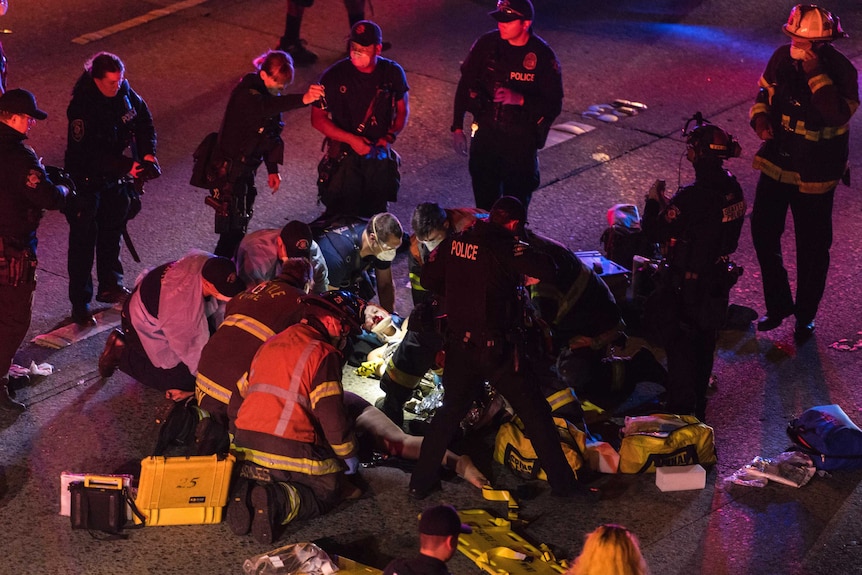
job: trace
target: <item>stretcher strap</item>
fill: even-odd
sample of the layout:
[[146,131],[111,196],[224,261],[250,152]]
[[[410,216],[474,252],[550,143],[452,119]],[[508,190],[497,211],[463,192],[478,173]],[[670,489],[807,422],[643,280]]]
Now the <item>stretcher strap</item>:
[[510,491],[494,489],[489,486],[483,486],[482,491],[484,499],[491,501],[506,501],[508,505],[507,518],[510,521],[520,521],[519,514],[519,506],[517,501]]

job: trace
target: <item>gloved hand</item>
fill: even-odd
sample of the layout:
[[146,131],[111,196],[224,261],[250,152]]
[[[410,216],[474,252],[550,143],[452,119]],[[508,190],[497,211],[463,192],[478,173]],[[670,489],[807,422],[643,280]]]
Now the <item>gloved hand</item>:
[[524,103],[524,99],[523,95],[508,88],[504,87],[500,87],[495,91],[494,98],[494,102],[503,104],[504,105],[508,105],[523,106]]
[[348,469],[345,472],[346,475],[353,475],[357,473],[359,466],[359,458],[356,456],[352,456],[354,457],[347,458],[343,460]]
[[452,133],[453,150],[458,154],[466,156],[468,154],[468,150],[467,137],[463,130],[457,130]]
[[758,114],[754,119],[754,129],[756,133],[761,140],[769,140],[773,138],[773,129],[766,114]]

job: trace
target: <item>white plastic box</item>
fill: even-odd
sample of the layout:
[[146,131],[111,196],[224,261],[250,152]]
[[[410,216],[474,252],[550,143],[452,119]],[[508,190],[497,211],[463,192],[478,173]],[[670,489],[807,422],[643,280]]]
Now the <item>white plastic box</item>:
[[660,467],[656,468],[656,484],[661,491],[666,492],[670,491],[697,490],[705,488],[706,480],[706,470],[700,465],[696,464],[685,466],[676,466]]

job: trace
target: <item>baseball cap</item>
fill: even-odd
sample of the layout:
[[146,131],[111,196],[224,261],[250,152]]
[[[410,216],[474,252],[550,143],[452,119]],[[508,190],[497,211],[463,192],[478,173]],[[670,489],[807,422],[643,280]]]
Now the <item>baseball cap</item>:
[[499,0],[495,11],[489,12],[490,16],[499,22],[511,22],[515,20],[528,20],[532,21],[534,17],[534,9],[530,0]]
[[382,32],[379,26],[373,22],[368,20],[361,20],[353,25],[351,29],[349,40],[363,46],[368,46],[382,44]]
[[439,505],[427,509],[421,513],[419,524],[419,532],[422,534],[436,536],[453,536],[463,533],[467,534],[472,532],[471,526],[460,522],[460,518],[455,508],[449,505]]
[[234,263],[230,260],[223,257],[214,256],[206,261],[203,266],[201,271],[202,277],[212,284],[219,293],[227,297],[233,297],[241,292],[246,288],[245,284],[237,275]]
[[0,97],[0,110],[15,114],[24,114],[32,117],[38,120],[43,120],[47,118],[47,113],[37,107],[35,96],[29,91],[22,89],[13,89],[8,91]]
[[296,220],[292,220],[285,225],[281,230],[279,236],[285,248],[288,258],[310,258],[310,250],[312,239],[312,233],[310,227],[305,223]]
[[526,219],[526,211],[521,201],[514,197],[510,196],[502,196],[494,202],[491,208],[489,217],[490,221],[497,223],[505,223],[514,220],[524,223]]

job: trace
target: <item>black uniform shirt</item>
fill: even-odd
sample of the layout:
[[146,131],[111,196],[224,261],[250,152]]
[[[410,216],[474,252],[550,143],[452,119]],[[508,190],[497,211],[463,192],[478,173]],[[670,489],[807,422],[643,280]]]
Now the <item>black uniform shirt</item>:
[[68,140],[65,158],[65,167],[75,180],[80,193],[84,178],[94,178],[118,180],[130,171],[135,160],[124,154],[134,139],[139,159],[149,155],[155,155],[156,137],[150,112],[145,102],[130,87],[128,81],[123,81],[117,94],[110,98],[104,96],[99,90],[89,73],[85,72],[79,79],[73,91],[73,96],[67,110],[68,124]]
[[421,554],[409,558],[397,558],[390,562],[384,570],[383,575],[450,575],[446,563],[437,558]]
[[[562,111],[563,91],[560,65],[553,50],[537,35],[531,34],[525,46],[514,46],[500,37],[499,31],[493,30],[477,39],[461,67],[461,77],[457,88],[454,107],[453,126],[461,128],[465,112],[470,111],[479,125],[479,129],[491,129],[513,134],[529,135],[534,133],[539,125],[547,127]],[[494,93],[497,87],[508,87],[524,96],[524,106],[500,105],[493,103]]]
[[655,241],[665,243],[675,237],[677,241],[670,258],[672,266],[681,271],[697,273],[699,277],[709,276],[716,269],[715,264],[721,256],[729,255],[736,250],[744,219],[746,207],[742,189],[734,176],[718,165],[698,172],[695,183],[682,189],[675,194],[662,212],[656,200],[647,200],[643,221],[644,231]]
[[5,243],[18,250],[29,249],[34,256],[37,244],[36,231],[42,216],[42,209],[60,209],[65,203],[63,194],[47,177],[44,169],[33,150],[22,141],[27,137],[4,123],[0,123],[0,235]]
[[373,256],[360,257],[361,243],[361,238],[369,220],[364,218],[346,216],[338,219],[321,229],[312,225],[313,235],[327,264],[329,285],[338,288],[352,290],[364,271],[372,268],[382,270],[391,268],[391,262],[383,261]]
[[443,241],[430,255],[422,270],[422,288],[444,296],[449,331],[463,333],[495,335],[516,329],[519,318],[518,287],[522,286],[525,275],[541,280],[553,279],[555,268],[552,260],[546,255],[538,253],[527,244],[519,242],[506,228],[479,219],[472,227]]
[[332,120],[339,128],[352,133],[357,133],[357,128],[367,116],[369,106],[379,87],[384,87],[389,93],[378,100],[363,133],[369,140],[376,141],[389,133],[394,116],[392,102],[401,100],[409,89],[404,71],[399,64],[391,60],[378,57],[376,68],[370,74],[362,73],[347,59],[336,62],[323,73],[320,82],[325,87],[328,109]]
[[278,173],[277,165],[282,163],[284,147],[280,135],[282,131],[281,112],[303,107],[302,94],[273,95],[269,93],[264,82],[259,73],[250,73],[245,75],[233,90],[227,105],[220,132],[219,146],[225,158],[243,161],[255,168],[261,161],[265,162],[269,174]]

